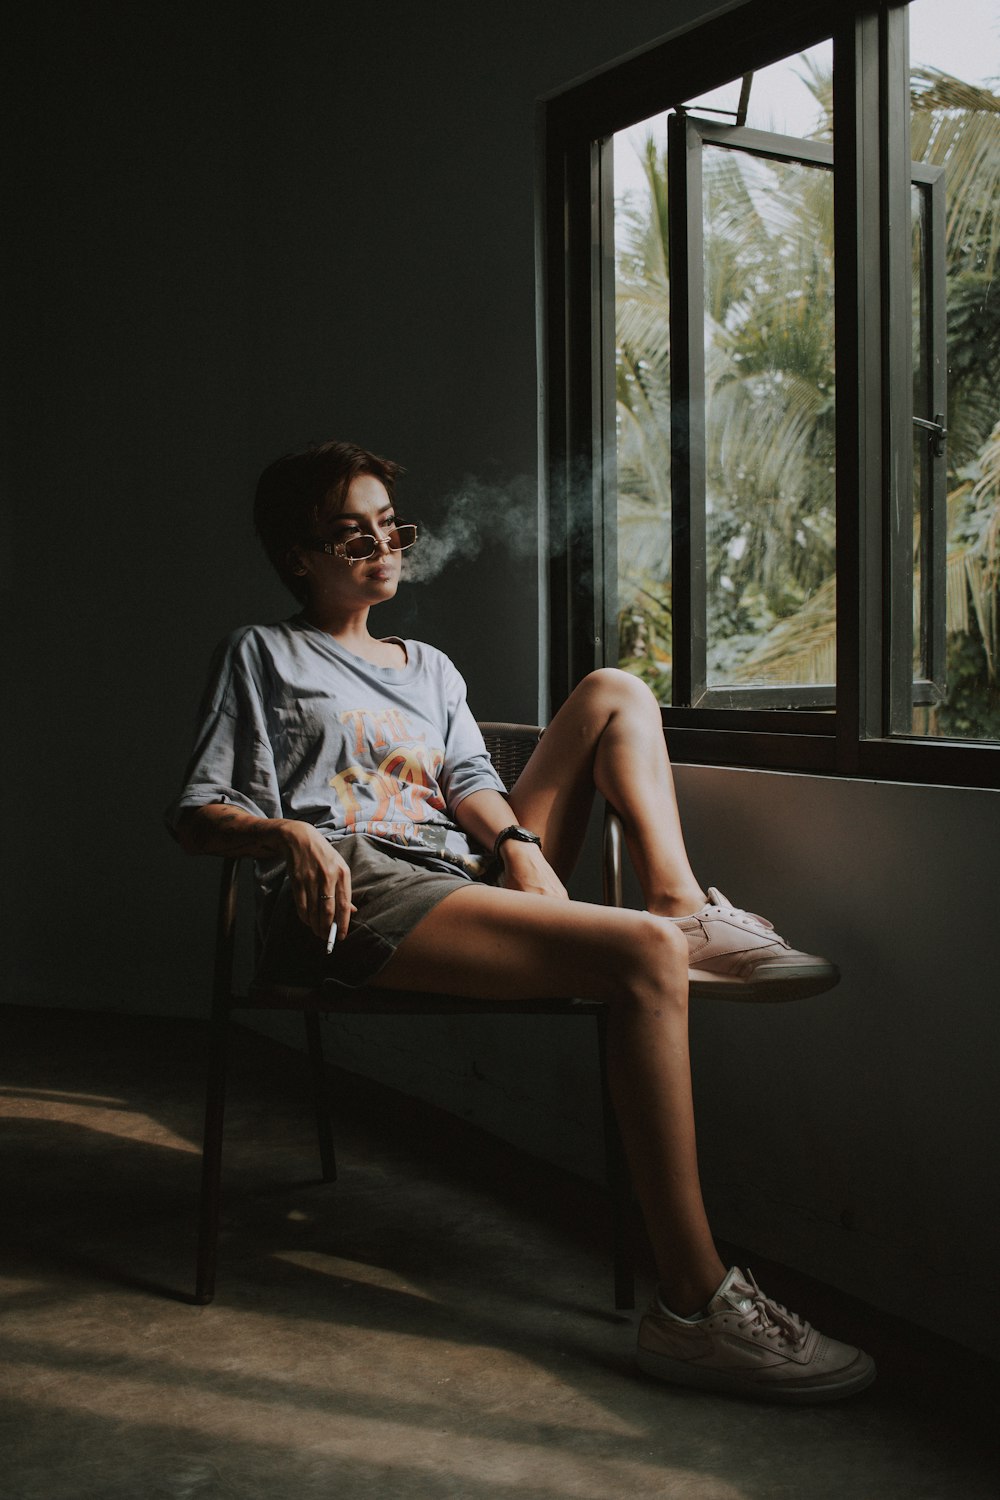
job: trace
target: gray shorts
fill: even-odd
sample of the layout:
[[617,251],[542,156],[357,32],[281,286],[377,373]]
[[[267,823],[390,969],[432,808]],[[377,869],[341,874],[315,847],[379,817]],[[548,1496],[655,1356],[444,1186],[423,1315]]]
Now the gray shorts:
[[325,982],[350,988],[371,984],[405,937],[444,897],[475,882],[457,869],[451,874],[397,854],[363,836],[349,835],[338,839],[335,846],[352,870],[352,900],[356,906],[346,938],[338,939],[330,956],[325,954],[325,944],[299,919],[287,878],[282,884],[272,908],[258,970],[259,979],[287,985],[313,987]]

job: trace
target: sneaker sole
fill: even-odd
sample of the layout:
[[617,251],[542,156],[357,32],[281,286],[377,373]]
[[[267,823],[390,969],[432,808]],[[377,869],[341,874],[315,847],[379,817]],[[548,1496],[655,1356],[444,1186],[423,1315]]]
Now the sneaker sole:
[[840,978],[839,970],[832,964],[796,969],[790,966],[770,968],[763,963],[750,977],[716,974],[696,968],[688,969],[690,992],[693,997],[752,1003],[780,1003],[802,999],[825,992],[836,986]]
[[736,1373],[718,1370],[657,1354],[638,1346],[636,1356],[638,1368],[646,1375],[671,1384],[782,1404],[813,1404],[851,1397],[869,1387],[876,1378],[876,1367],[870,1357],[860,1352],[851,1366],[823,1380],[814,1376],[810,1384],[797,1381],[780,1384],[748,1379]]

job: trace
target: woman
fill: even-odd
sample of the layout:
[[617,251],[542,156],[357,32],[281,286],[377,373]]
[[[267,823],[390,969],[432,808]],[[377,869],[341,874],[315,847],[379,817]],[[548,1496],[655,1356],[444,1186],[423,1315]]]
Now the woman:
[[[606,669],[587,676],[560,708],[509,796],[492,768],[454,666],[429,645],[370,634],[369,610],[397,593],[404,549],[416,539],[392,508],[398,466],[348,443],[327,443],[271,464],[258,485],[254,520],[268,556],[303,608],[285,623],[242,630],[225,643],[214,674],[186,787],[171,811],[170,822],[186,852],[256,857],[268,930],[263,965],[273,978],[444,992],[505,1001],[571,994],[607,1003],[609,1078],[626,1153],[656,1258],[660,1285],[639,1331],[638,1361],[646,1372],[665,1380],[794,1402],[840,1397],[864,1388],[876,1373],[867,1355],[823,1337],[762,1294],[749,1276],[720,1262],[706,1217],[697,1169],[687,1030],[689,975],[734,999],[791,996],[829,987],[837,973],[825,960],[797,953],[765,923],[702,891],[687,860],[658,707],[646,687],[626,673]],[[639,912],[569,901],[564,883],[577,857],[595,788],[618,810],[648,909]]]

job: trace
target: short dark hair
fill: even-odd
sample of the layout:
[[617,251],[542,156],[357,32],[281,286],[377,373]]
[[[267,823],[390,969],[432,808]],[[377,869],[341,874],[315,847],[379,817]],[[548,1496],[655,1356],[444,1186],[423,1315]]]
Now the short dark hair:
[[269,465],[259,477],[254,504],[254,522],[257,535],[280,578],[300,602],[306,602],[306,590],[303,581],[293,570],[290,554],[294,548],[316,534],[324,510],[343,508],[352,480],[366,473],[381,481],[392,501],[396,479],[404,471],[399,464],[378,456],[350,442],[328,441],[284,456]]

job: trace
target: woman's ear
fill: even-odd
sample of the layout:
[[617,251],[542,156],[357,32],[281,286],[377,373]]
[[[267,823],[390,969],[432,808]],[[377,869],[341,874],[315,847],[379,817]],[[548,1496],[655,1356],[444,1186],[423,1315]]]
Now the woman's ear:
[[297,547],[293,547],[287,554],[287,563],[289,571],[296,576],[305,576],[308,570],[303,557],[301,548]]

